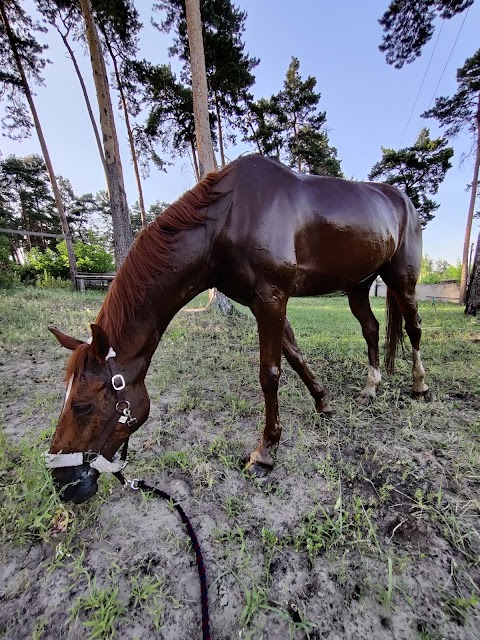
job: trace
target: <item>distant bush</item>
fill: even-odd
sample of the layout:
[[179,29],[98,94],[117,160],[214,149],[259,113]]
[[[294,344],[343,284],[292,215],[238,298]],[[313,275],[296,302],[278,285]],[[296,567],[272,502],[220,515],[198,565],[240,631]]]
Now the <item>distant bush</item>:
[[8,240],[5,236],[0,236],[0,288],[10,288],[16,284],[19,280],[17,270],[17,266],[11,258],[10,251],[10,244]]
[[[69,263],[66,245],[66,241],[61,241],[54,250],[48,248],[44,251],[34,248],[26,254],[26,262],[22,269],[22,281],[50,282],[54,279],[69,279]],[[113,271],[115,268],[112,255],[96,242],[86,243],[78,241],[73,244],[78,271],[88,273],[103,273]]]
[[456,265],[452,265],[444,260],[439,260],[435,261],[427,255],[422,257],[421,268],[419,282],[421,284],[435,284],[447,280],[455,280],[460,281],[461,273],[461,263],[458,259]]

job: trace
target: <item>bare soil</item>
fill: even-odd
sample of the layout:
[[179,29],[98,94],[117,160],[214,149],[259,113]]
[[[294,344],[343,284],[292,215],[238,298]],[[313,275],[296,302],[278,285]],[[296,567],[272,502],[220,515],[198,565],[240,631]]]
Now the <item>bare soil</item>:
[[[242,471],[243,461],[257,442],[262,427],[263,405],[257,378],[258,352],[254,327],[250,320],[224,321],[211,314],[182,314],[172,323],[156,355],[147,382],[152,401],[151,417],[133,438],[128,477],[139,477],[176,497],[190,518],[202,547],[208,577],[212,636],[215,640],[252,639],[406,640],[423,639],[473,640],[480,637],[478,597],[480,584],[479,491],[479,400],[472,388],[442,377],[439,369],[429,376],[433,396],[429,403],[415,403],[408,395],[410,365],[405,362],[396,378],[383,382],[376,404],[360,408],[354,399],[363,382],[365,370],[363,346],[336,355],[312,348],[308,355],[313,368],[321,373],[332,392],[335,412],[331,420],[316,416],[309,394],[286,364],[279,396],[284,430],[273,472],[263,481],[250,480]],[[62,527],[56,517],[41,534],[29,522],[27,539],[19,543],[18,534],[5,532],[0,573],[0,636],[9,640],[105,637],[183,640],[201,638],[199,586],[193,552],[178,516],[167,502],[116,485],[115,479],[104,479],[98,496],[84,506],[68,506],[71,522]],[[11,452],[9,470],[0,472],[1,486],[17,482],[16,465],[24,465],[27,458],[18,447],[26,441],[39,457],[48,444],[43,432],[51,435],[65,393],[62,379],[65,356],[53,339],[45,338],[40,344],[5,348],[0,358],[3,427]],[[97,588],[114,594],[121,611],[113,617],[112,632],[95,622],[99,608],[76,607]],[[478,366],[478,344],[463,338],[466,348],[445,358],[464,360],[464,367]],[[158,579],[152,596],[135,600],[135,585]],[[46,500],[53,487],[39,481],[40,500]],[[5,502],[15,519],[22,511]]]

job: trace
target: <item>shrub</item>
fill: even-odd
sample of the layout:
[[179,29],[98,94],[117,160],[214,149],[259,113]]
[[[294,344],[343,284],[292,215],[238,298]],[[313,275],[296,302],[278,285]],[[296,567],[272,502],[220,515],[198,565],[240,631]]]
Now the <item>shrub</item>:
[[3,236],[0,236],[0,288],[10,288],[18,281],[17,266],[10,257],[10,244],[7,238]]
[[[49,281],[48,278],[61,279],[69,279],[69,263],[66,242],[62,241],[56,245],[56,250],[48,249],[42,251],[37,248],[32,249],[26,256],[26,263],[22,269],[22,281],[38,280],[39,276],[42,283]],[[89,273],[105,273],[115,269],[112,255],[92,239],[92,242],[86,243],[80,241],[74,242],[74,249],[78,271]]]

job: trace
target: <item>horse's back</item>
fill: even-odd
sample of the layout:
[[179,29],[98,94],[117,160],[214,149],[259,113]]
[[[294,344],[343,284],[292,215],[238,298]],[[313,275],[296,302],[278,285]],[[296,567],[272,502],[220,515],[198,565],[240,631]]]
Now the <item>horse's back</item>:
[[223,239],[230,245],[228,253],[244,273],[249,272],[251,280],[255,273],[274,272],[287,279],[287,273],[292,274],[291,295],[313,295],[338,290],[346,290],[376,273],[382,265],[391,260],[399,249],[406,236],[419,227],[418,218],[406,197],[393,187],[372,183],[355,182],[331,177],[311,176],[296,173],[279,163],[262,156],[253,155],[236,160],[235,181],[231,204],[223,230]]

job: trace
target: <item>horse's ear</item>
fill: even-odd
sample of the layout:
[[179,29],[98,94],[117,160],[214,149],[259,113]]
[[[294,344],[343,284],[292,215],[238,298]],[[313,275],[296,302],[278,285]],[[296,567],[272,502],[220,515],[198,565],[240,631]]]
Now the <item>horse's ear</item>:
[[66,334],[62,332],[58,329],[52,326],[48,326],[48,330],[53,334],[61,345],[66,348],[73,351],[78,347],[85,343],[84,342]]
[[110,350],[110,342],[107,335],[102,327],[95,324],[91,324],[92,338],[91,346],[90,347],[90,351],[94,357],[101,361],[105,361],[106,358]]

